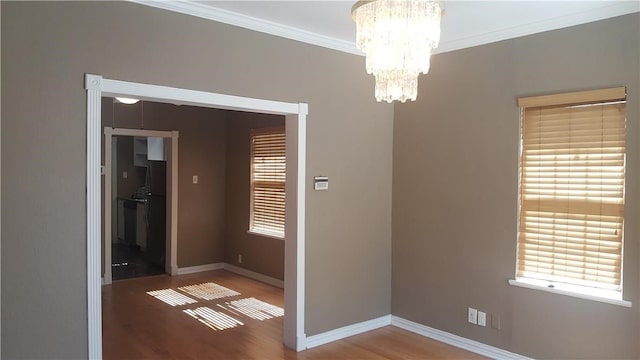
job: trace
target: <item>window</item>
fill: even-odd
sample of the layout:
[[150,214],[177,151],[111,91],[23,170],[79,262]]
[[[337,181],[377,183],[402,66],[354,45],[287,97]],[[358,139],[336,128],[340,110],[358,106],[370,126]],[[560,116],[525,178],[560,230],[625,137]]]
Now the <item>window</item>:
[[625,194],[625,87],[575,93],[524,98],[518,100],[522,109],[518,243],[516,280],[533,280],[544,286],[564,288],[581,293],[621,299],[622,285],[623,229]]
[[251,131],[251,197],[250,226],[249,231],[260,234],[284,238],[285,214],[285,187],[286,169],[285,146],[285,130],[281,128],[255,129]]

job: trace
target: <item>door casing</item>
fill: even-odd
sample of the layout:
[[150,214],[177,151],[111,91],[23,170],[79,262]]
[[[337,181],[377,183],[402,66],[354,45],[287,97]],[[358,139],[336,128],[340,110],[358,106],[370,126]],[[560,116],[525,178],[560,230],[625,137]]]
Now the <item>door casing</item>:
[[87,95],[87,123],[86,195],[87,247],[87,302],[88,358],[97,359],[102,357],[101,278],[101,200],[101,138],[102,134],[101,113],[101,100],[103,96],[113,97],[118,96],[137,98],[143,100],[222,109],[281,115],[285,115],[286,137],[286,152],[287,162],[285,212],[287,221],[285,227],[285,306],[283,341],[287,347],[300,351],[306,349],[306,336],[304,328],[305,272],[305,223],[306,141],[306,125],[308,110],[308,103],[290,103],[207,92],[109,79],[93,74],[85,74],[85,87]]

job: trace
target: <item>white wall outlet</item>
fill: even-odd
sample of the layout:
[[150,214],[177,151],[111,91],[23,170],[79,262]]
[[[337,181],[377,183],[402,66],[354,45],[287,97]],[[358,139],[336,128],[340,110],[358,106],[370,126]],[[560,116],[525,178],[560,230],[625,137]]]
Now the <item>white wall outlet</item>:
[[478,316],[478,312],[477,310],[472,308],[468,308],[468,322],[473,324],[477,324]]
[[193,184],[198,184],[198,182],[199,180],[197,175],[193,175],[192,180]]
[[122,177],[123,179],[127,179],[128,178],[128,174],[127,171],[123,171],[122,173]]
[[238,254],[238,263],[242,263],[242,255],[240,254]]
[[477,318],[477,325],[482,326],[486,326],[486,313],[481,311],[478,311]]

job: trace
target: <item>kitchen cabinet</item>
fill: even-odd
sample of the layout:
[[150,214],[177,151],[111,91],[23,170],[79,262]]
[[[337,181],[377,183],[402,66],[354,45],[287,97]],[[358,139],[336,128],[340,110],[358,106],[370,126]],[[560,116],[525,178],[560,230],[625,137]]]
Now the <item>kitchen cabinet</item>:
[[166,159],[164,151],[164,139],[160,137],[134,137],[133,155],[134,159],[134,166],[143,167],[148,167],[148,160],[161,161],[165,161]]

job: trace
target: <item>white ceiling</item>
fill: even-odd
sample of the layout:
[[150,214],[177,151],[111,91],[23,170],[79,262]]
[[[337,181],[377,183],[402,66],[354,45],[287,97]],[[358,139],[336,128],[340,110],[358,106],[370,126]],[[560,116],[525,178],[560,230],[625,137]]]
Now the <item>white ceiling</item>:
[[[441,43],[434,53],[444,52],[589,22],[640,11],[640,0],[562,1],[454,1],[445,1],[445,15],[442,20]],[[291,1],[251,0],[223,1],[171,1],[131,0],[147,5],[201,17],[242,27],[355,54],[362,54],[355,46],[355,25],[351,19],[350,11],[354,1],[315,1],[307,0]]]

